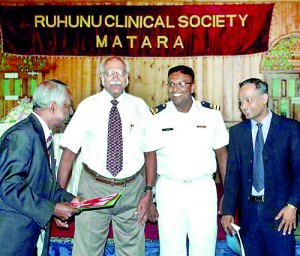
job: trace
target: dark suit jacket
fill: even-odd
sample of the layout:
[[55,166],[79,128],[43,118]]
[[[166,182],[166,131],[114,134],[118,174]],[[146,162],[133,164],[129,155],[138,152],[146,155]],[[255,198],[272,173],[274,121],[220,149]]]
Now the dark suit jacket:
[[48,251],[49,235],[49,222],[55,207],[56,202],[70,201],[75,197],[61,188],[56,181],[54,163],[51,167],[48,159],[44,132],[40,123],[32,113],[29,117],[13,126],[3,134],[0,140],[0,255],[32,255],[34,249],[36,245],[38,237],[42,228],[46,228],[46,236],[43,253],[45,256]]
[[[266,217],[269,216],[273,221],[278,212],[289,203],[300,209],[300,123],[294,120],[281,117],[273,113],[269,130],[264,147],[263,153],[265,173],[265,202],[268,206],[269,211],[265,213]],[[236,208],[240,214],[240,226],[245,227],[252,224],[247,222],[246,216],[252,189],[253,147],[251,131],[251,121],[247,120],[230,128],[229,147],[229,154],[224,189],[225,193],[223,205],[223,215],[235,215]]]

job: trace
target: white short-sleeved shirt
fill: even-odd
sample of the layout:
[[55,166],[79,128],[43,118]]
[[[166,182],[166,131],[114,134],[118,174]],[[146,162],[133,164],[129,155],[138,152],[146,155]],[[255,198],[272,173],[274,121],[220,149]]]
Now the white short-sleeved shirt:
[[229,136],[220,112],[216,110],[205,108],[198,102],[193,99],[193,103],[191,108],[188,113],[179,112],[171,101],[166,104],[166,108],[153,116],[154,122],[160,129],[160,138],[164,146],[157,151],[158,170],[158,174],[166,177],[170,179],[185,180],[201,178],[203,175],[212,174],[216,171],[217,166],[214,149],[218,149],[228,144]]
[[154,139],[158,136],[154,134],[156,129],[150,127],[149,121],[151,117],[151,113],[146,103],[141,99],[126,93],[125,92],[115,100],[119,101],[117,107],[120,113],[122,123],[123,147],[123,170],[115,177],[112,176],[110,172],[106,170],[107,148],[107,140],[109,113],[112,106],[111,101],[113,98],[105,89],[103,91],[89,97],[80,103],[75,113],[65,131],[60,142],[61,146],[68,148],[76,154],[81,148],[82,160],[87,166],[101,175],[109,178],[116,178],[120,179],[130,177],[142,168],[144,161],[144,152],[154,151],[160,147],[158,141]]

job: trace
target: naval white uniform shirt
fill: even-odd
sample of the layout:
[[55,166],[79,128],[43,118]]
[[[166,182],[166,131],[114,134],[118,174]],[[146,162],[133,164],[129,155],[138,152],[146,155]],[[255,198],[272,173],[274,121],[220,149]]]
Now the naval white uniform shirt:
[[212,174],[216,171],[217,167],[214,149],[218,149],[228,144],[229,136],[220,112],[216,110],[205,108],[198,102],[193,99],[193,103],[191,108],[188,113],[184,113],[178,112],[172,101],[168,102],[166,108],[153,116],[155,124],[159,127],[160,133],[160,137],[163,147],[157,151],[157,156],[158,174],[167,178],[177,180],[191,180],[203,177],[203,175]]

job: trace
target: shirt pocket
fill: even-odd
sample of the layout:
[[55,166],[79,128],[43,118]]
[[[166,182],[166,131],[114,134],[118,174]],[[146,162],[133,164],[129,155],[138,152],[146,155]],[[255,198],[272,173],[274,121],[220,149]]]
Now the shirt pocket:
[[127,124],[127,127],[123,127],[123,134],[124,146],[129,145],[129,146],[133,151],[134,152],[138,153],[143,152],[144,139],[145,127],[140,122],[136,121],[134,122],[129,122],[131,123]]
[[213,146],[214,142],[214,138],[213,134],[211,130],[208,126],[204,125],[195,125],[195,127],[190,133],[191,138],[193,138],[193,140],[192,140],[195,147],[201,149],[211,149]]

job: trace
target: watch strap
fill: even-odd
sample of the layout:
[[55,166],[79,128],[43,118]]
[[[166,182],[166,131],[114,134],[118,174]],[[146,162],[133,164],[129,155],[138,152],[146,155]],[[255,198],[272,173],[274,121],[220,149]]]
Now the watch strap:
[[153,186],[145,186],[144,191],[144,192],[148,191],[152,191],[153,190]]

